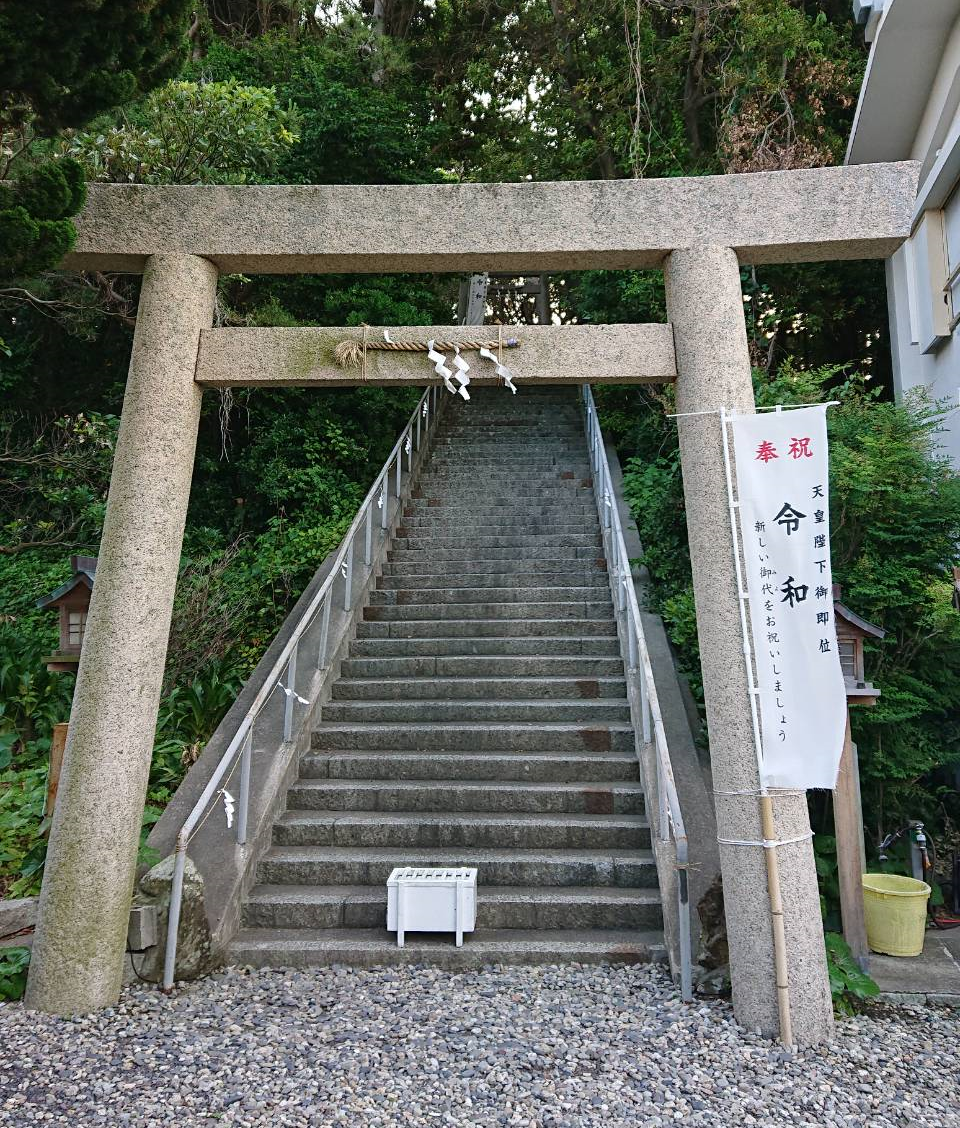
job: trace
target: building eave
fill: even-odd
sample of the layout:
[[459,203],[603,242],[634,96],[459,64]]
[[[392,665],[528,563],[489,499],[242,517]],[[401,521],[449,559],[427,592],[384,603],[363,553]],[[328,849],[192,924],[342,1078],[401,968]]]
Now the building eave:
[[950,29],[960,15],[960,0],[923,0],[921,5],[912,0],[889,0],[872,45],[852,127],[845,160],[845,164],[865,164],[909,159],[928,103]]

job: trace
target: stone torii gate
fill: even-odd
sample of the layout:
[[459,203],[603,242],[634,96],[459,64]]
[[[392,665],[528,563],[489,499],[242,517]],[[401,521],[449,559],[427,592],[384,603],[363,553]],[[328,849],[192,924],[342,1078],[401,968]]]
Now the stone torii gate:
[[[691,414],[678,420],[687,518],[720,838],[756,842],[762,837],[756,794],[759,790],[724,472],[719,408],[747,413],[754,405],[740,281],[741,265],[888,257],[908,235],[919,166],[906,163],[729,176],[638,181],[400,186],[92,186],[66,268],[143,272],[143,284],[99,558],[46,865],[26,1005],[59,1013],[84,1012],[115,1003],[119,995],[136,857],[204,388],[235,386],[337,386],[361,380],[333,363],[332,345],[358,329],[212,328],[218,273],[549,271],[634,268],[665,269],[669,325],[533,327],[516,330],[524,345],[510,358],[518,383],[676,382],[677,411]],[[723,845],[721,851],[736,1017],[775,1036],[778,1017],[771,920],[762,847]],[[808,839],[779,848],[794,1034],[803,1043],[824,1037],[832,1021],[812,846]],[[381,384],[430,384],[421,355],[370,353],[363,376]],[[785,792],[774,797],[777,837],[790,840],[810,831],[805,796]]]

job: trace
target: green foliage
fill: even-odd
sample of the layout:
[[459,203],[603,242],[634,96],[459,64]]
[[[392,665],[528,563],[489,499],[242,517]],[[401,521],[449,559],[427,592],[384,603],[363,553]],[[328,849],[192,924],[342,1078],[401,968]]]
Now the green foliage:
[[826,932],[825,937],[828,973],[834,1009],[838,1015],[847,1016],[854,1014],[858,1006],[879,994],[879,987],[869,975],[862,971],[856,962],[848,945],[841,935],[833,932]]
[[0,280],[20,279],[55,266],[71,248],[76,234],[71,219],[85,202],[82,168],[73,160],[49,160],[30,150],[34,137],[50,137],[63,127],[78,126],[111,107],[127,102],[175,74],[183,62],[187,46],[186,31],[192,6],[187,0],[140,0],[136,5],[125,0],[7,0],[0,8],[0,180],[8,177],[14,163],[27,165],[19,178],[0,190]]
[[243,183],[271,178],[288,149],[298,140],[296,114],[280,105],[274,90],[243,85],[233,79],[214,83],[172,82],[152,92],[127,122],[77,135],[65,145],[67,154],[81,164],[90,180],[160,184],[181,183]]
[[[33,620],[24,596],[32,594],[51,572],[28,565],[22,578],[27,589],[7,604],[8,622],[0,622],[0,896],[26,896],[37,892],[46,848],[47,821],[43,816],[46,794],[47,769],[52,725],[68,718],[73,677],[49,673],[42,660],[52,648],[56,635],[49,625]],[[20,571],[0,557],[0,586]],[[26,614],[11,614],[10,610],[22,607]]]
[[22,998],[26,987],[27,972],[30,961],[30,949],[23,947],[9,947],[0,949],[0,999],[8,1001],[14,1001]]
[[46,794],[46,757],[49,750],[49,740],[24,745],[12,768],[0,773],[0,896],[19,897],[34,895],[39,891],[40,875],[45,855],[48,823],[43,814]]
[[841,927],[840,889],[836,838],[832,835],[819,833],[814,836],[813,845],[820,897],[821,913],[826,928],[835,930]]
[[6,0],[0,11],[0,68],[4,116],[29,117],[46,136],[64,127],[77,126],[112,106],[127,102],[176,74],[184,60],[187,46],[186,33],[192,6],[189,0],[141,0],[134,4],[124,0]]
[[0,480],[0,542],[1,556],[14,556],[25,550],[61,544],[74,544],[99,538],[118,423],[117,417],[93,412],[61,417],[49,422],[33,419],[21,412],[0,412],[0,442],[4,450],[4,472]]
[[371,54],[357,49],[369,40],[369,32],[348,21],[321,38],[306,37],[294,43],[281,34],[272,34],[239,46],[214,41],[204,59],[188,70],[207,80],[227,81],[235,77],[247,84],[274,88],[281,103],[296,106],[300,121],[300,141],[283,160],[279,179],[291,183],[408,183],[439,179],[430,151],[437,139],[438,127],[430,118],[429,105],[406,74],[391,74],[392,82],[371,82],[375,66]]
[[16,278],[36,273],[58,262],[73,246],[75,232],[70,218],[80,210],[85,200],[85,187],[81,168],[74,160],[65,159],[42,163],[8,185],[0,185],[0,278]]
[[[950,570],[960,535],[960,479],[936,446],[936,405],[916,401],[901,406],[883,401],[861,380],[833,366],[807,371],[787,362],[772,379],[757,373],[756,392],[758,404],[818,402],[830,397],[842,401],[827,414],[831,447],[831,505],[834,576],[842,586],[844,601],[865,618],[886,628],[886,638],[867,645],[868,674],[883,691],[876,708],[852,710],[853,733],[859,749],[866,826],[901,824],[909,817],[924,818],[936,834],[951,830],[960,819],[956,795],[934,783],[933,772],[960,759],[960,620],[951,606]],[[624,451],[637,453],[626,461],[625,487],[645,548],[644,562],[650,571],[652,596],[696,690],[699,665],[685,526],[677,516],[684,511],[675,424],[659,413],[642,428],[623,424],[630,413],[619,392],[607,408]],[[828,815],[815,811],[815,829],[830,830]]]

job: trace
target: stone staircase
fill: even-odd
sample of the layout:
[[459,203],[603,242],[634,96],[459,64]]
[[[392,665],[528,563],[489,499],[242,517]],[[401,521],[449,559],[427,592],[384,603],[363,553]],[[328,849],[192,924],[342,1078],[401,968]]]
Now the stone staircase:
[[[360,964],[431,961],[458,968],[486,963],[663,959],[661,909],[617,636],[576,390],[526,387],[515,398],[504,388],[474,390],[471,403],[451,402],[424,470],[313,740],[243,910],[243,928],[230,947],[233,962],[257,965]],[[457,950],[451,937],[408,934],[404,950],[385,929],[386,878],[397,865],[478,866],[478,927]]]

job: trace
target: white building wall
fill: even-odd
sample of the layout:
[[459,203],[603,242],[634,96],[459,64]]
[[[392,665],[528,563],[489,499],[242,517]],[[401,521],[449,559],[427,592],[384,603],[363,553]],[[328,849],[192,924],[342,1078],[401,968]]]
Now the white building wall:
[[[895,393],[899,399],[912,388],[924,388],[931,399],[944,402],[944,411],[960,407],[960,324],[951,330],[952,314],[960,314],[960,284],[953,289],[953,304],[944,304],[942,290],[948,273],[960,260],[960,247],[955,233],[947,251],[945,230],[940,213],[946,203],[951,211],[950,232],[960,229],[960,190],[953,188],[960,180],[960,20],[956,21],[949,35],[930,89],[930,95],[910,152],[903,155],[922,162],[916,226],[913,237],[887,262],[887,285]],[[955,465],[960,466],[960,411],[943,419],[939,441]],[[925,211],[930,211],[935,233],[942,231],[943,268],[930,267],[929,255],[939,249],[927,232],[919,231]],[[936,343],[931,342],[931,322],[944,334]]]
[[[930,95],[909,158],[924,162],[921,172],[921,183],[929,171],[939,149],[953,124],[958,120],[958,103],[960,99],[960,21],[956,21],[948,38],[930,91]],[[909,81],[909,76],[905,76],[905,81]]]
[[[907,275],[908,271],[907,250],[901,247],[887,262],[886,274],[894,388],[897,400],[902,400],[905,393],[914,388],[923,388],[931,400],[944,401],[944,412],[960,405],[960,328],[954,331],[953,337],[932,353],[922,354],[919,345],[911,339],[912,335]],[[937,439],[954,464],[960,469],[960,411],[943,419]]]

